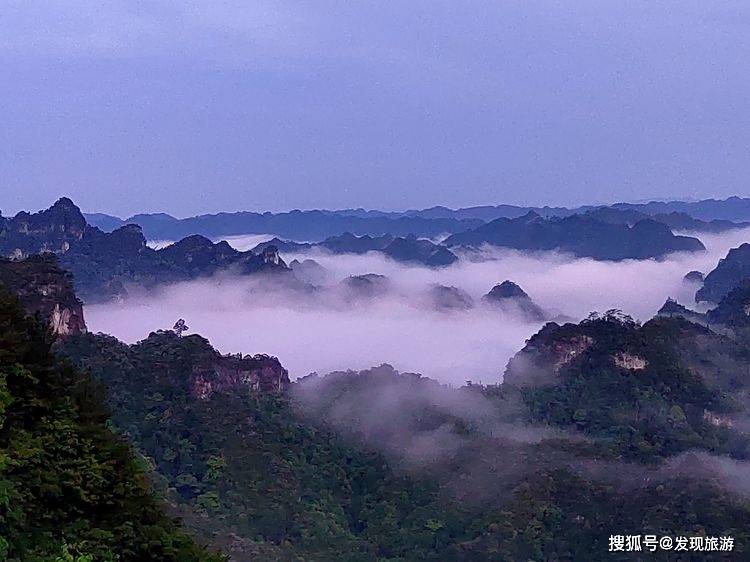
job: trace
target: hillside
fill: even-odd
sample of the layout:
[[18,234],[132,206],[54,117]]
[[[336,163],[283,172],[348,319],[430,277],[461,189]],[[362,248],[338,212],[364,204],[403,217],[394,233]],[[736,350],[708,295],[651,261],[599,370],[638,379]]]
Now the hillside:
[[60,560],[146,560],[197,561],[220,560],[195,545],[163,511],[163,506],[152,497],[141,460],[134,456],[128,444],[107,429],[108,417],[101,386],[57,358],[50,351],[51,341],[48,330],[39,320],[28,317],[17,301],[4,290],[0,290],[0,472],[2,504],[0,508],[0,558],[13,561]]
[[208,395],[196,391],[196,377],[221,371],[211,366],[220,357],[203,338],[158,333],[131,347],[106,336],[85,334],[64,341],[59,350],[110,388],[115,424],[147,459],[158,483],[194,534],[226,549],[237,560],[429,560],[608,559],[607,540],[612,530],[685,536],[700,534],[735,537],[736,556],[743,556],[750,526],[750,507],[728,474],[749,456],[746,435],[731,424],[746,412],[745,391],[748,381],[731,374],[748,357],[744,342],[736,342],[679,319],[658,319],[641,326],[612,312],[581,324],[547,325],[510,364],[504,385],[449,388],[418,375],[397,373],[391,367],[307,377],[280,392],[272,385],[264,390],[242,384],[220,385]]

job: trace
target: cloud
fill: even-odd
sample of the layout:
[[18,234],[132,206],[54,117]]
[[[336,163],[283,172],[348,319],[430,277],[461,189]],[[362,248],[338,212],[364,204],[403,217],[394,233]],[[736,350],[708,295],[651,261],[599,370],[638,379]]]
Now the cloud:
[[508,278],[520,284],[542,308],[580,320],[594,310],[617,308],[642,320],[650,318],[670,295],[689,305],[697,287],[681,279],[690,270],[710,271],[729,249],[750,238],[750,229],[722,235],[701,236],[709,251],[695,254],[675,254],[663,260],[600,262],[552,253],[528,254],[498,250],[488,251],[481,262],[464,258],[452,267],[439,269],[405,266],[377,254],[336,256],[322,253],[283,256],[287,259],[313,257],[331,272],[333,285],[348,276],[374,272],[390,277],[391,292],[375,299],[350,302],[338,291],[329,289],[310,295],[286,290],[270,291],[252,278],[219,277],[171,286],[149,295],[135,295],[121,303],[87,306],[85,312],[90,329],[110,333],[130,343],[145,338],[151,330],[170,328],[177,318],[184,317],[193,330],[207,337],[221,352],[266,353],[278,356],[294,378],[315,372],[368,368],[386,362],[403,371],[418,372],[443,382],[461,386],[466,380],[488,383],[500,382],[506,363],[543,324],[523,319],[509,311],[492,310],[479,306],[467,311],[439,312],[431,308],[425,293],[434,282],[458,287],[469,293],[476,301],[494,285]]

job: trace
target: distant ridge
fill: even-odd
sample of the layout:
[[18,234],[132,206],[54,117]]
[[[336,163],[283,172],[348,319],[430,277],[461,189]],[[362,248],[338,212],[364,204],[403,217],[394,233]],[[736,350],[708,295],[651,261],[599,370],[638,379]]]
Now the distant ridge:
[[617,203],[610,205],[588,205],[572,208],[543,206],[539,207],[509,205],[477,206],[455,209],[442,206],[396,212],[362,209],[288,211],[281,213],[239,211],[214,214],[206,214],[180,219],[164,213],[140,214],[125,219],[101,213],[86,214],[86,222],[108,232],[132,222],[141,226],[147,238],[176,240],[194,233],[210,237],[249,234],[271,234],[294,240],[317,242],[349,232],[356,235],[383,236],[381,235],[431,237],[464,232],[499,218],[518,218],[532,212],[544,218],[569,216],[606,210],[613,216],[619,211],[626,213],[615,222],[637,222],[625,218],[636,213],[642,218],[650,217],[667,225],[672,229],[716,232],[750,225],[750,198],[731,197],[724,200],[709,199],[698,201],[654,201],[643,203]]

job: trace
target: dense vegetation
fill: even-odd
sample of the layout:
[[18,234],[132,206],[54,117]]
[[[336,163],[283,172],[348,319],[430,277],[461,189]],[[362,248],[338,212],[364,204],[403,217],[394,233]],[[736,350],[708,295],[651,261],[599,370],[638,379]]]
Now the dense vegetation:
[[27,317],[14,297],[0,290],[0,560],[41,560],[87,561],[100,560],[219,560],[195,545],[162,510],[162,506],[152,498],[142,463],[134,457],[129,445],[107,428],[108,417],[101,386],[55,357],[50,351],[51,337],[39,319]]
[[[557,384],[530,387],[523,390],[524,398],[535,420],[584,432],[607,441],[611,449],[624,457],[645,461],[653,461],[695,448],[746,458],[750,452],[746,437],[724,426],[709,423],[707,412],[719,415],[730,413],[739,407],[732,399],[727,388],[710,388],[698,370],[686,368],[680,357],[680,346],[689,342],[691,333],[710,334],[708,330],[680,319],[658,318],[641,327],[630,319],[606,316],[585,321],[578,325],[569,324],[556,329],[552,338],[588,337],[592,343],[582,354],[559,371]],[[614,361],[618,356],[643,363],[634,368],[628,368]],[[744,387],[749,381],[741,381]]]
[[[509,560],[612,560],[607,541],[610,534],[731,535],[736,539],[738,560],[750,537],[750,506],[724,489],[720,481],[693,474],[703,461],[679,457],[690,469],[673,467],[667,477],[654,462],[689,447],[715,449],[711,430],[679,418],[672,404],[718,405],[701,384],[674,370],[665,372],[665,382],[650,376],[639,382],[617,369],[598,372],[604,380],[577,402],[587,402],[586,426],[573,397],[583,389],[575,377],[596,377],[585,370],[557,389],[547,415],[534,408],[540,401],[515,388],[470,386],[456,391],[415,375],[402,375],[386,369],[318,377],[296,383],[291,393],[260,393],[237,387],[198,400],[191,393],[190,377],[211,351],[205,340],[160,333],[129,347],[108,336],[86,334],[68,339],[60,349],[109,387],[115,426],[133,442],[152,469],[154,482],[194,534],[217,545],[237,560]],[[669,346],[648,347],[658,334],[639,333],[645,328],[599,320],[583,327],[616,347],[625,333],[629,351],[640,341],[654,363]],[[627,440],[606,433],[606,419],[616,419],[648,396],[655,397],[643,422],[627,432]],[[542,417],[563,427],[578,423],[592,440],[535,429],[522,422]],[[617,399],[603,400],[609,386],[634,398],[613,412],[605,412]],[[663,434],[666,447],[644,449],[639,442]],[[627,456],[650,463],[624,462]],[[664,367],[676,358],[666,354]]]

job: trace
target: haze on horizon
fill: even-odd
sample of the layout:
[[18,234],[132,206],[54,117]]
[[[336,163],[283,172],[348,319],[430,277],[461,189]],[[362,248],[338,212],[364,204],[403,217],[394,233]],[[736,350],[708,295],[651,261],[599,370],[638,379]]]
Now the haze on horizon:
[[3,214],[44,208],[61,195],[71,196],[83,209],[119,215],[162,211],[181,216],[220,211],[363,207],[396,210],[442,205],[460,207],[485,204],[564,205],[665,198],[716,198],[748,194],[750,131],[744,109],[750,92],[750,4],[735,1],[708,3],[695,0],[578,2],[502,1],[380,3],[192,1],[179,3],[70,0],[62,4],[37,1],[7,3],[0,19],[0,87],[3,117],[0,186]]

